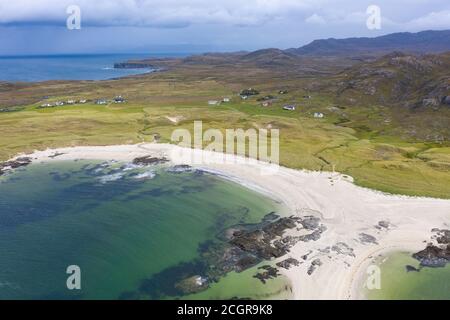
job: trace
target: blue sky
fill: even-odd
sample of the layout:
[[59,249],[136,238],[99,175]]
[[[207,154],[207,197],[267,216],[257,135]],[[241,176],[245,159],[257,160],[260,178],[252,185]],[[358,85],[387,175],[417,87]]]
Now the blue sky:
[[[31,54],[130,52],[154,53],[169,52],[195,52],[252,50],[271,47],[285,48],[302,46],[315,39],[334,37],[338,38],[368,36],[377,36],[394,32],[450,29],[450,0],[444,0],[275,0],[54,0],[0,0],[0,55]],[[366,25],[367,15],[366,10],[369,5],[380,6],[382,22],[380,30],[369,30]],[[81,30],[70,30],[66,29],[67,9],[71,5],[78,5],[81,11]]]

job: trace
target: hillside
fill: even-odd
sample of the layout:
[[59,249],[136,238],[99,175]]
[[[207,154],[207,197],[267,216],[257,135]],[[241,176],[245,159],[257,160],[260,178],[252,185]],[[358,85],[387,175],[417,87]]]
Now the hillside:
[[353,56],[362,55],[376,55],[388,53],[394,51],[402,51],[412,53],[436,53],[450,51],[450,30],[444,30],[442,31],[425,31],[417,33],[395,33],[378,37],[371,38],[365,37],[357,38],[335,39],[333,38],[320,40],[316,40],[307,45],[297,48],[285,50],[289,53],[303,56],[306,55],[324,56],[341,55],[349,55]]
[[412,109],[419,108],[430,108],[436,110],[450,106],[450,76],[448,72],[450,68],[450,52],[438,55],[415,56],[398,52],[394,52],[375,61],[359,64],[343,72],[344,81],[339,84],[338,95],[342,97],[357,97],[368,102],[382,104],[389,103]]

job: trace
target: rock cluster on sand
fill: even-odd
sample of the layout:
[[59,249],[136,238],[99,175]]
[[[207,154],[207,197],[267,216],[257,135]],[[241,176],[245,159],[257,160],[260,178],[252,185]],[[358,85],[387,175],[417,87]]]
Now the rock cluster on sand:
[[320,259],[316,259],[312,261],[310,267],[308,269],[307,273],[308,275],[312,275],[312,274],[316,269],[322,265],[322,261]]
[[157,158],[159,157],[146,156],[142,156],[144,157],[139,157],[134,159],[132,163],[136,165],[156,165],[166,163],[170,161],[166,158],[165,157]]
[[258,272],[258,273],[254,275],[254,279],[255,278],[259,279],[262,283],[266,283],[266,280],[272,279],[277,277],[278,275],[279,277],[278,269],[273,267],[269,265],[265,265],[258,268],[259,270],[263,270],[262,272]]
[[276,266],[281,267],[279,268],[290,269],[291,267],[292,266],[297,266],[301,263],[299,261],[293,258],[289,258],[280,262],[276,263]]

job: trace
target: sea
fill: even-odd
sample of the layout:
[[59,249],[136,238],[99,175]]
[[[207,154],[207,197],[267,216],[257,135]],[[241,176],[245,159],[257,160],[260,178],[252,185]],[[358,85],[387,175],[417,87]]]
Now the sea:
[[[280,277],[263,283],[255,277],[258,265],[239,273],[231,272],[213,280],[206,278],[202,248],[221,244],[223,231],[232,226],[259,222],[269,213],[284,210],[279,203],[253,191],[209,173],[196,171],[175,172],[161,167],[136,167],[131,164],[116,162],[61,161],[45,164],[32,164],[0,178],[0,299],[178,299],[284,298],[288,296],[286,279]],[[178,285],[183,279],[201,276],[208,285],[207,289],[199,292],[179,290]]]
[[378,258],[376,262],[380,268],[380,277],[379,286],[370,289],[365,288],[365,294],[368,299],[375,300],[450,300],[450,263],[443,267],[421,267],[419,262],[413,258],[411,252],[393,252],[387,256]]
[[82,54],[60,55],[41,55],[19,56],[0,56],[0,81],[19,82],[35,82],[51,80],[103,80],[150,72],[154,70],[148,68],[128,69],[114,69],[114,63],[135,59],[139,59],[169,57],[181,57],[188,56],[188,53],[162,53],[158,54],[148,53],[140,54]]

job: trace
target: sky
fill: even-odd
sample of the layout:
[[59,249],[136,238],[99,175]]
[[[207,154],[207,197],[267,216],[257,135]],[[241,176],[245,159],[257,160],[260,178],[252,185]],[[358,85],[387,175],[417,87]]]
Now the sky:
[[[186,53],[251,50],[274,47],[283,49],[302,46],[316,39],[356,37],[373,37],[396,32],[450,29],[450,0],[252,0],[0,0],[0,55],[68,54],[75,53]],[[380,28],[368,28],[366,21],[374,12],[367,12],[368,7],[376,5],[380,10]],[[79,20],[80,28],[74,28]],[[72,28],[67,27],[67,20]]]

